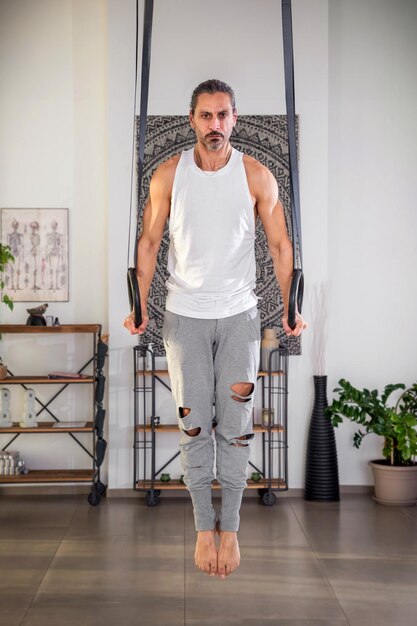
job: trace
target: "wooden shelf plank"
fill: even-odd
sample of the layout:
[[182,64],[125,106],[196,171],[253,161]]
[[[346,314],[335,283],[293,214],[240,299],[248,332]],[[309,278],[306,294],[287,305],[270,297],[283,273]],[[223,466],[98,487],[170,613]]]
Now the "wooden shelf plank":
[[148,376],[153,374],[156,375],[161,376],[168,375],[168,370],[154,370],[153,372],[150,370],[137,370],[135,374],[140,375],[144,374]]
[[[179,432],[179,427],[175,424],[163,424],[155,427],[155,433],[174,432]],[[145,425],[141,424],[136,426],[136,432],[142,432],[145,430],[146,432],[150,432],[153,430],[149,424]],[[269,432],[269,429],[260,425],[254,425],[253,429],[255,433],[256,432]],[[271,431],[276,432],[284,432],[284,427],[281,425],[274,425],[271,429]]]
[[46,334],[93,333],[99,332],[101,328],[101,324],[79,324],[52,326],[28,326],[23,324],[19,325],[14,325],[0,324],[0,333],[21,334]]
[[[253,429],[255,433],[256,432],[269,432],[269,428],[261,425],[254,425]],[[284,432],[285,430],[283,426],[281,425],[273,425],[270,430],[274,432]]]
[[[168,483],[158,480],[154,481],[154,488],[160,490],[171,490],[180,489],[185,490],[186,486],[177,479],[172,479]],[[249,479],[247,482],[247,489],[258,489],[267,487],[267,480],[261,480],[255,483],[255,482]],[[287,487],[283,479],[273,478],[271,488],[274,490],[285,490]],[[149,490],[151,487],[151,480],[140,480],[136,482],[136,488],[142,490]],[[221,486],[216,480],[211,487],[216,490],[221,489]]]
[[[153,374],[156,375],[161,376],[168,375],[168,370],[154,370],[154,373],[150,370],[137,370],[135,374],[140,375],[146,374],[144,375],[149,376]],[[285,372],[281,370],[275,372],[271,372],[272,377],[273,376],[284,376]],[[257,377],[264,377],[268,376],[268,372],[266,371],[258,371]]]
[[[11,433],[56,433],[81,432],[92,432],[94,428],[92,421],[87,421],[86,426],[74,427],[54,427],[55,422],[38,421],[38,427],[28,428],[20,427],[19,422],[14,422],[12,427],[0,427],[0,434]],[[60,421],[59,424],[64,424],[64,421]]]
[[20,375],[18,376],[7,376],[6,378],[0,379],[0,384],[14,385],[15,384],[85,384],[90,384],[96,381],[93,376],[88,376],[84,378],[79,379],[65,378],[50,378],[47,376],[34,376]]
[[55,483],[60,482],[92,482],[94,477],[94,470],[57,470],[30,470],[28,474],[10,475],[0,475],[0,483],[46,483],[51,482]]
[[[175,424],[165,424],[155,427],[155,432],[161,432],[159,433],[168,432],[177,432],[179,431],[179,427]],[[149,425],[145,425],[141,424],[136,426],[136,430],[137,432],[146,430],[146,432],[151,432],[152,430],[151,426]]]
[[[271,372],[271,375],[274,376],[285,376],[285,372],[283,370],[279,370],[275,372]],[[268,372],[266,371],[258,371],[257,377],[266,377],[268,376]]]

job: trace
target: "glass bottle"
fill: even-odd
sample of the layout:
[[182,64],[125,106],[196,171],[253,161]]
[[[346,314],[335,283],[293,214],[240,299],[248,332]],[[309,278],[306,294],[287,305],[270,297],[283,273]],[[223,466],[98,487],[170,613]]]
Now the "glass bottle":
[[[268,372],[269,368],[269,359],[271,352],[279,347],[279,341],[277,335],[277,327],[271,328],[264,328],[263,335],[261,343],[261,370],[267,372]],[[273,372],[278,371],[279,367],[279,355],[278,351],[273,353],[272,357],[271,366],[271,371]]]

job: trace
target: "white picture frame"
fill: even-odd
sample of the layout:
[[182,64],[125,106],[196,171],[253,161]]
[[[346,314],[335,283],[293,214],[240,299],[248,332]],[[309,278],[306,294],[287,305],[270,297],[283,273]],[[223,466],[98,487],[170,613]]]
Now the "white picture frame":
[[1,208],[1,240],[3,244],[9,246],[15,259],[13,263],[8,264],[3,274],[6,293],[16,302],[69,302],[69,268],[68,209],[42,208]]

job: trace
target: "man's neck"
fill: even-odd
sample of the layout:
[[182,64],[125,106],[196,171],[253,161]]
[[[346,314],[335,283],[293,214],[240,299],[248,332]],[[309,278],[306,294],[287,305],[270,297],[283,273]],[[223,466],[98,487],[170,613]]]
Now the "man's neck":
[[216,171],[224,167],[229,161],[232,151],[232,145],[228,142],[217,151],[209,151],[204,144],[199,142],[195,145],[194,152],[194,160],[199,168],[205,171]]

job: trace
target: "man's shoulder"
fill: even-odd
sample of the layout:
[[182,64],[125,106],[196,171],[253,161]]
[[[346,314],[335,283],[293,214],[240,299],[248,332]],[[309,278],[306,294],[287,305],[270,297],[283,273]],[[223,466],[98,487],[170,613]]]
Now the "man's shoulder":
[[265,182],[270,180],[273,175],[268,168],[259,162],[258,160],[251,156],[243,153],[243,162],[248,179],[249,179],[255,182]]
[[181,154],[177,154],[167,160],[160,165],[158,167],[155,171],[153,176],[157,175],[160,176],[168,176],[174,175],[179,161],[181,157]]
[[181,154],[177,154],[167,160],[157,167],[152,176],[151,183],[151,190],[153,187],[154,190],[159,189],[165,193],[169,193],[172,188],[173,183],[177,166],[181,156]]

